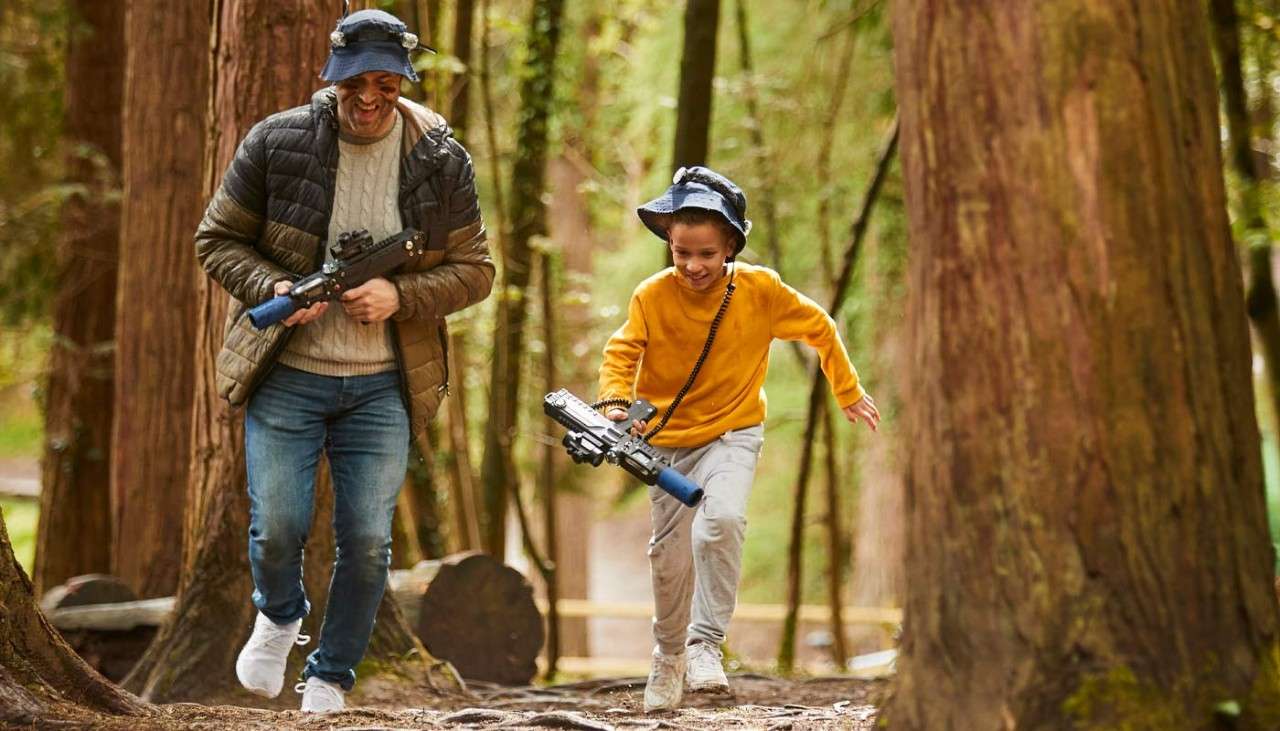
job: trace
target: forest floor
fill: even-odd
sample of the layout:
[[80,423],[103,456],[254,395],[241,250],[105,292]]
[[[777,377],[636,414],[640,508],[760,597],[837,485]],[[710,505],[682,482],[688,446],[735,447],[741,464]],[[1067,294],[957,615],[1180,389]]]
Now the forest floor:
[[176,704],[154,706],[151,715],[145,717],[70,719],[51,725],[39,724],[22,728],[87,728],[123,731],[194,729],[298,729],[360,731],[415,729],[580,729],[584,731],[659,729],[696,730],[746,729],[807,731],[811,729],[874,729],[877,707],[887,686],[884,680],[862,680],[845,677],[824,677],[789,680],[751,674],[731,675],[732,694],[690,694],[678,711],[644,715],[642,708],[644,678],[600,679],[556,686],[519,688],[473,684],[468,693],[441,694],[410,689],[388,677],[370,678],[354,699],[359,706],[338,714],[317,715],[224,705]]

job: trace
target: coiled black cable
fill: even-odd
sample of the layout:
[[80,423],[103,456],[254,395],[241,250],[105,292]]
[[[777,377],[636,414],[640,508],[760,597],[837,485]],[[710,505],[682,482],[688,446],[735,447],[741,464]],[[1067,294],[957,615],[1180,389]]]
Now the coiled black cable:
[[[701,352],[686,381],[664,413],[658,425],[641,437],[648,442],[663,429],[692,386],[709,353],[720,325],[725,315],[735,289],[733,281],[735,267],[731,265],[729,278],[724,297],[711,323],[706,341]],[[628,408],[632,402],[623,398],[599,400],[591,405],[596,409],[617,406]]]

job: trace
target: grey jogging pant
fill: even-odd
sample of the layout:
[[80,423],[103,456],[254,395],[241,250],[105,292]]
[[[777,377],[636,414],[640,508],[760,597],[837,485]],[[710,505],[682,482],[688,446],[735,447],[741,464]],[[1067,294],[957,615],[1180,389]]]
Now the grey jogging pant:
[[728,624],[735,608],[746,522],[746,510],[756,465],[763,442],[763,425],[723,433],[711,443],[693,448],[660,448],[676,468],[704,489],[704,500],[692,510],[656,486],[650,487],[652,534],[648,548],[655,604],[653,627],[656,642],[664,654],[681,653],[687,642],[705,641],[719,645],[724,641]]

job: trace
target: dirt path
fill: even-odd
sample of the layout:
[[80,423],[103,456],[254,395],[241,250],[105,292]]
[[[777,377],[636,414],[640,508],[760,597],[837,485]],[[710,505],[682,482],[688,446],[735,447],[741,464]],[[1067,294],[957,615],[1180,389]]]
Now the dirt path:
[[[585,731],[674,729],[681,730],[796,729],[874,729],[877,704],[885,689],[884,681],[865,681],[839,677],[787,680],[756,675],[733,675],[733,695],[687,695],[684,706],[676,712],[646,715],[641,711],[643,678],[604,679],[544,688],[474,687],[471,695],[425,699],[413,708],[404,708],[404,689],[388,685],[361,693],[367,706],[332,715],[314,716],[295,711],[273,711],[227,706],[184,704],[157,706],[154,715],[140,719],[96,719],[91,722],[59,724],[58,728],[87,728],[138,731],[145,729],[298,729],[362,731],[413,729],[581,729]],[[394,703],[393,694],[401,696],[399,704]]]

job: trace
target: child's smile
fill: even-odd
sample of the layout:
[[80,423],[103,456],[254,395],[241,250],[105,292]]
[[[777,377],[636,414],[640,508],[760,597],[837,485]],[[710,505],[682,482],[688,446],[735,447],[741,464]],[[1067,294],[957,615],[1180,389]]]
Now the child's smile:
[[669,239],[674,265],[687,284],[696,291],[703,291],[713,286],[724,274],[726,261],[733,251],[731,243],[726,241],[720,229],[710,223],[693,224],[675,223],[669,230]]

